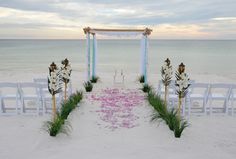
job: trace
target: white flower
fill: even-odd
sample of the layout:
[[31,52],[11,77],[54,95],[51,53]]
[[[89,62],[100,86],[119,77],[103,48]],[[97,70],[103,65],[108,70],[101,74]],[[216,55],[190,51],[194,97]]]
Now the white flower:
[[170,81],[172,77],[173,71],[172,70],[172,66],[170,64],[170,60],[168,64],[166,61],[170,59],[167,59],[164,63],[162,67],[162,77],[163,79],[162,80],[164,85],[167,86],[170,84]]
[[49,77],[48,76],[49,82],[48,86],[50,90],[51,95],[52,94],[56,94],[54,93],[61,89],[61,83],[60,79],[61,79],[59,70],[58,69],[54,69],[54,70],[50,72]]
[[163,71],[165,76],[169,77],[173,74],[172,67],[173,66],[168,66],[166,62],[165,62],[163,66],[162,65],[162,69]]
[[63,64],[61,67],[61,72],[62,78],[66,79],[67,80],[71,79],[70,78],[71,70],[72,70],[70,65],[69,64],[66,66]]
[[51,72],[51,76],[52,78],[56,78],[57,74],[56,72]]
[[189,84],[189,79],[186,73],[182,73],[179,75],[180,79],[178,80],[176,80],[177,88],[178,92],[181,94],[185,92],[188,88]]
[[183,90],[187,88],[189,83],[188,84],[188,80],[178,80],[176,83],[178,84],[179,90],[183,91]]

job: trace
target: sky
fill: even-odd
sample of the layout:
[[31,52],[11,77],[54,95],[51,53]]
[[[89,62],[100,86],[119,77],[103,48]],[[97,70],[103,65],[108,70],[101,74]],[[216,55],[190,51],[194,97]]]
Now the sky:
[[0,0],[0,39],[80,39],[85,38],[82,28],[89,26],[95,28],[144,28],[148,27],[154,30],[150,37],[154,39],[236,39],[236,0]]

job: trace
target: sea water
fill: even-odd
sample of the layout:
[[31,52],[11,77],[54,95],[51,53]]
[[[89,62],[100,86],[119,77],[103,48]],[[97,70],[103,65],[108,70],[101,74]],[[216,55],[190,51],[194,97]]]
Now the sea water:
[[[167,57],[171,60],[174,69],[177,69],[178,65],[182,62],[186,65],[186,70],[194,74],[212,74],[223,75],[236,74],[236,40],[157,40],[149,39],[148,48],[148,72],[154,74],[159,73],[164,61]],[[52,61],[56,62],[58,65],[63,58],[68,58],[71,62],[73,70],[82,72],[86,71],[86,40],[0,40],[0,72],[38,72],[40,73],[48,71],[48,67]],[[98,54],[97,55],[97,72],[114,72],[114,70],[122,70],[127,73],[140,73],[140,54],[140,40],[103,40],[99,39],[97,43]]]

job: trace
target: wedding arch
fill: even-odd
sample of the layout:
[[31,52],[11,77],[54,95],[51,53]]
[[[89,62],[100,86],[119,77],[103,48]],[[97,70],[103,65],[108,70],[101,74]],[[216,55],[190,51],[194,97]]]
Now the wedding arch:
[[[148,37],[151,33],[152,31],[153,30],[148,28],[142,29],[102,29],[86,27],[87,28],[83,28],[84,32],[86,35],[86,52],[87,54],[86,59],[87,63],[86,66],[87,74],[87,78],[88,82],[91,78],[98,76],[96,75],[97,61],[97,41],[96,34],[109,35],[117,35],[121,36],[124,35],[133,36],[142,35],[141,40],[141,73],[140,73],[144,78],[144,82],[147,83],[147,68],[148,60],[147,56],[148,52]],[[90,46],[90,36],[91,34],[93,39],[92,42],[92,63],[91,65]],[[92,68],[92,72],[91,71]]]

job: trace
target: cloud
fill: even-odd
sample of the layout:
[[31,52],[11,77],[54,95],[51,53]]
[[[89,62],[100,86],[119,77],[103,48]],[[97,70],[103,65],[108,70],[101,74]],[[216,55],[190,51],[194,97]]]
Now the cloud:
[[[146,27],[146,26],[154,28],[153,37],[156,38],[201,38],[205,38],[206,36],[214,38],[236,38],[235,33],[235,29],[236,11],[235,13],[236,4],[235,0],[227,0],[223,1],[219,0],[172,0],[168,1],[154,0],[118,0],[114,1],[108,0],[8,0],[0,0],[0,36],[4,38],[15,36],[11,33],[7,36],[6,30],[10,32],[10,30],[17,30],[22,33],[17,35],[23,38],[31,35],[29,34],[36,30],[39,37],[40,32],[47,38],[53,37],[50,33],[50,30],[53,35],[56,34],[54,30],[61,30],[57,32],[61,37],[70,38],[71,34],[75,33],[79,38],[83,36],[82,28],[86,26],[99,27]],[[60,31],[64,29],[64,33]],[[25,31],[26,36],[23,35]],[[185,34],[186,31],[188,35]]]

